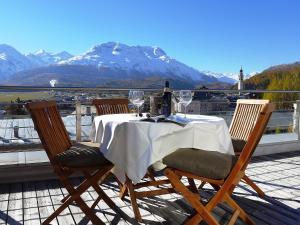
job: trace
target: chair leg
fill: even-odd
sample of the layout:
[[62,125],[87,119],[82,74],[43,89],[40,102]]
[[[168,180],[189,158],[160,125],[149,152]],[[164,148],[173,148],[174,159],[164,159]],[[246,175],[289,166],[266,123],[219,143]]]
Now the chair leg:
[[138,222],[142,222],[142,218],[138,207],[137,200],[134,189],[134,187],[131,180],[129,178],[125,178],[127,179],[125,184],[123,184],[127,186],[130,197],[131,203],[135,216],[135,217]]
[[75,201],[80,208],[91,221],[94,224],[99,224],[104,225],[105,223],[98,218],[95,213],[96,212],[93,212],[91,208],[90,209],[86,203],[81,199],[81,198],[80,196],[79,198],[75,200]]
[[245,174],[242,179],[250,186],[255,190],[260,198],[264,198],[265,196],[265,194],[253,181]]
[[61,201],[61,203],[63,203],[69,199],[70,198],[70,194],[67,194]]
[[66,208],[70,205],[69,204],[75,201],[75,202],[85,214],[92,222],[94,224],[98,224],[103,225],[106,223],[103,223],[87,205],[81,198],[77,190],[73,188],[69,182],[68,183],[67,179],[64,179],[63,183],[70,194],[70,197],[57,209],[41,224],[46,225],[47,225],[56,217]]
[[[178,177],[171,169],[167,168],[164,173],[168,177],[170,181],[173,185],[176,191],[181,193],[183,196],[191,205],[197,212],[199,214],[198,218],[205,220],[208,224],[213,225],[217,225],[219,224],[216,220],[211,214],[211,213],[200,201],[200,196],[190,191],[178,178]],[[200,222],[198,221],[192,221],[194,222],[189,222],[189,224],[197,224]]]
[[[99,182],[99,186],[102,182],[103,183],[104,180],[111,175],[114,175],[109,171],[111,170],[107,169],[107,172],[103,172],[103,176],[102,174],[100,178],[99,176],[99,180],[96,182]],[[63,203],[69,198],[71,197],[70,194],[68,194],[60,201]],[[87,175],[88,173],[90,178],[92,176],[87,172]]]
[[101,179],[100,185],[107,177],[113,177],[118,184],[118,185],[120,189],[119,197],[123,200],[124,198],[127,194],[127,188],[125,184],[125,187],[114,174],[110,171],[108,173],[104,175],[104,179]]
[[[92,186],[98,194],[101,200],[102,198],[106,204],[112,209],[117,209],[117,206],[115,204],[106,194],[98,184],[97,182],[92,182]],[[91,177],[91,176],[88,172],[84,171],[84,174],[87,179],[90,179]]]
[[198,190],[196,185],[194,181],[195,180],[191,178],[187,178],[188,180],[188,182],[190,186],[190,190],[193,191],[193,192],[198,194]]
[[[123,184],[116,178],[119,184],[120,189],[119,196],[123,201],[125,197],[127,194],[128,196],[128,190],[127,186]],[[148,176],[152,181],[156,182],[156,180],[153,174],[153,170],[149,168],[148,167],[148,171],[146,176]],[[159,185],[156,185],[157,188],[159,188]]]
[[184,225],[198,225],[203,219],[197,212],[195,213],[187,219],[184,223]]
[[198,189],[202,189],[206,183],[205,181],[201,181],[201,183],[198,187]]
[[225,196],[225,200],[232,208],[240,210],[239,211],[239,217],[247,224],[251,225],[255,225],[255,223],[247,214],[231,197],[227,194]]
[[[91,208],[89,208],[87,204],[83,201],[79,194],[83,193],[78,192],[78,188],[76,189],[73,187],[67,179],[65,179],[63,180],[65,188],[67,189],[71,196],[76,195],[76,197],[74,197],[74,200],[77,205],[85,214],[91,221],[94,224],[106,224],[98,218]],[[94,177],[89,178],[91,179],[87,179],[87,181],[93,182],[92,180]],[[95,173],[101,173],[101,171],[97,172]],[[90,182],[90,186],[91,186],[91,184]],[[70,200],[72,199],[71,197]]]
[[104,224],[96,215],[90,207],[84,202],[80,196],[80,195],[101,178],[110,168],[107,168],[96,171],[92,176],[91,174],[90,177],[86,179],[75,189],[69,180],[62,170],[55,170],[58,175],[60,180],[64,186],[67,190],[70,196],[66,199],[62,206],[61,206],[51,215],[45,220],[43,224],[48,224],[64,210],[70,203],[74,201],[77,205],[83,212],[89,218],[93,224]]
[[126,184],[127,183],[123,184],[122,185],[119,195],[119,197],[122,199],[120,200],[124,200],[125,197],[128,193],[128,188]]
[[101,198],[99,195],[96,200],[94,202],[90,208],[92,209],[96,209],[95,208],[99,202],[100,202]]
[[234,185],[230,185],[232,186],[228,189],[228,194],[231,196],[236,186],[237,185],[232,184]]
[[42,223],[43,225],[47,225],[51,223],[50,222],[58,216],[63,210],[69,206],[69,204],[73,202],[73,200],[74,199],[70,198],[68,199],[58,208],[43,222]]
[[123,186],[123,185],[119,180],[117,177],[116,180],[120,189],[121,190]]
[[[149,168],[148,167],[148,171],[147,174],[151,180],[155,182],[157,180],[155,178],[153,169]],[[155,186],[158,188],[159,188],[159,185]]]

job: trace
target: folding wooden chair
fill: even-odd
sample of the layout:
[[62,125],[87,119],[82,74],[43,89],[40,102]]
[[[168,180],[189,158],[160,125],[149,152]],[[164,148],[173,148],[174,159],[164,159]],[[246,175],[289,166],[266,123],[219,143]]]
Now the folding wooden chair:
[[114,114],[128,113],[130,112],[128,106],[129,102],[128,99],[117,98],[115,99],[94,99],[92,102],[92,103],[96,108],[97,115]]
[[[236,156],[239,156],[249,138],[250,134],[254,127],[261,111],[266,104],[270,103],[270,100],[262,100],[242,99],[237,100],[237,105],[233,117],[229,130],[231,136],[234,149]],[[243,178],[243,181],[253,188],[258,194],[262,199],[265,195],[265,193],[245,174]]]
[[[232,142],[236,157],[239,156],[249,138],[250,134],[253,129],[257,119],[264,106],[271,102],[268,100],[260,100],[238,99],[237,104],[231,124],[229,130],[232,138]],[[245,174],[242,181],[246,183],[250,186],[257,192],[259,197],[264,198],[265,194],[249,177]],[[205,182],[201,182],[200,189],[204,186]]]
[[[53,167],[54,171],[58,176],[61,182],[69,193],[62,201],[63,204],[52,213],[42,224],[48,224],[73,202],[79,207],[92,222],[94,224],[104,224],[96,215],[93,210],[100,200],[103,199],[110,208],[117,209],[117,207],[109,197],[104,192],[98,184],[98,181],[114,166],[107,160],[106,160],[97,147],[95,148],[81,144],[72,145],[72,144],[59,113],[55,101],[40,101],[26,104],[26,107],[30,113],[39,137]],[[90,208],[80,196],[91,186],[95,189],[99,196],[92,205]],[[77,171],[81,172],[86,179],[78,186],[73,185],[70,179],[70,175]]]
[[[263,105],[257,118],[254,123],[253,128],[250,132],[246,143],[236,162],[235,156],[223,154],[218,152],[193,149],[180,149],[169,155],[162,160],[168,166],[164,172],[171,182],[177,192],[180,192],[184,197],[197,212],[185,223],[188,224],[197,224],[203,220],[212,225],[219,224],[213,216],[211,212],[219,203],[226,202],[235,210],[228,224],[234,224],[238,217],[239,217],[248,224],[255,224],[246,213],[231,197],[232,191],[245,175],[245,170],[252,155],[263,134],[270,117],[274,109],[274,105],[270,103]],[[193,183],[194,179],[197,179],[211,184],[216,187],[216,192],[213,197],[209,200],[207,204],[202,204],[199,193],[186,187],[179,179],[183,176],[187,177],[190,183]],[[246,119],[243,123],[247,123]]]
[[[97,115],[100,116],[100,115],[113,114],[125,114],[130,112],[129,110],[128,103],[129,105],[129,100],[124,98],[109,98],[105,99],[93,99],[92,104],[93,105],[95,106]],[[122,185],[116,177],[115,177],[120,187],[121,189],[122,187]],[[106,174],[108,175],[112,175],[115,176],[111,173]]]

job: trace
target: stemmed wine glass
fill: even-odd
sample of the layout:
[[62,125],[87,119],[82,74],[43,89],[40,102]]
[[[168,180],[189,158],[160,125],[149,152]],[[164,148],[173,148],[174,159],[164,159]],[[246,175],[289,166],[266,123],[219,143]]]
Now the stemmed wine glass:
[[173,96],[176,102],[175,109],[175,113],[179,113],[180,111],[180,91],[178,90],[174,90],[172,93]]
[[139,108],[143,105],[144,101],[144,91],[138,90],[130,90],[129,93],[129,98],[130,102],[136,106],[138,110],[138,112],[137,117],[140,113]]
[[192,92],[189,90],[181,90],[179,94],[179,103],[181,103],[185,108],[185,119],[186,117],[186,111],[187,107],[192,101]]

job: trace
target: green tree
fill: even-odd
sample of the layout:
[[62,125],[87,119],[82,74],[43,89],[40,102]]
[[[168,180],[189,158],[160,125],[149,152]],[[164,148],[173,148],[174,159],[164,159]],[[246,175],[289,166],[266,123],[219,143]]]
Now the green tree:
[[7,113],[7,114],[12,115],[24,115],[26,114],[25,110],[23,106],[23,104],[19,97],[13,102],[12,100],[11,102],[7,107],[6,105],[5,109]]

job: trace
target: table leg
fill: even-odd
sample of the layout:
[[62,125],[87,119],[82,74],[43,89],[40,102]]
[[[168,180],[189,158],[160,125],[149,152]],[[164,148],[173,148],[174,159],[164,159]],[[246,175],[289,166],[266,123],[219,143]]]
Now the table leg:
[[159,185],[170,184],[170,182],[168,179],[162,180],[153,180],[142,182],[138,184],[134,185],[131,180],[126,175],[126,180],[124,184],[123,184],[119,194],[120,198],[123,199],[128,193],[130,198],[132,208],[135,216],[135,218],[138,222],[142,222],[142,218],[140,212],[137,202],[137,199],[146,197],[155,196],[166,194],[173,193],[175,192],[173,188],[171,187],[164,187],[160,186],[160,188],[155,190],[145,191],[137,191],[135,190],[141,188],[145,187],[154,186],[159,187]]

